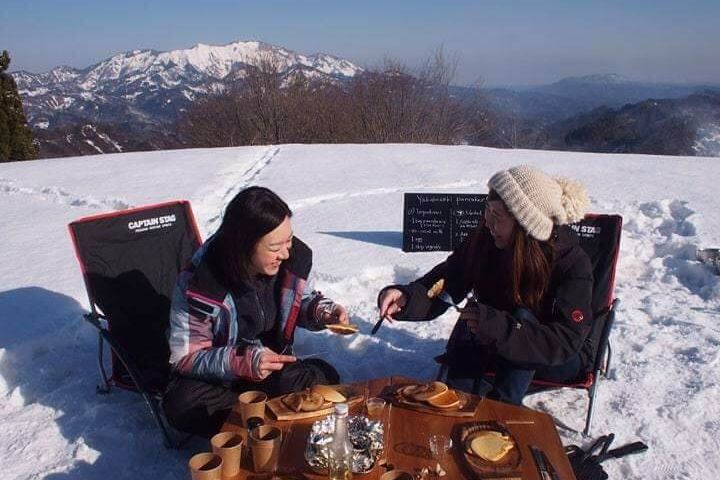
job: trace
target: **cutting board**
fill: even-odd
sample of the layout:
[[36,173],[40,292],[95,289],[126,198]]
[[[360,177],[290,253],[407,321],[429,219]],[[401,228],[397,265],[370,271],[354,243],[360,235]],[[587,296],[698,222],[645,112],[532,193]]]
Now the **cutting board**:
[[[269,399],[266,405],[273,415],[275,419],[280,421],[305,419],[326,416],[334,412],[334,404],[331,402],[325,402],[319,410],[308,412],[296,412],[285,405],[282,401],[282,396]],[[349,386],[334,386],[332,387],[342,393],[348,399],[347,404],[351,406],[364,402],[364,396],[362,392]]]

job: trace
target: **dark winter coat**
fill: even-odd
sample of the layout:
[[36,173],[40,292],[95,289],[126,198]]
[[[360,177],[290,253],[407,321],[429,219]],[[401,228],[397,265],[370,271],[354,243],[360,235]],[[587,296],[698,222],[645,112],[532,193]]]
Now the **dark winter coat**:
[[541,301],[540,311],[536,313],[539,323],[522,321],[513,317],[512,313],[519,305],[514,304],[509,285],[509,249],[501,250],[496,247],[488,229],[481,225],[468,239],[443,262],[415,282],[404,286],[396,286],[404,291],[408,297],[408,303],[396,319],[409,321],[430,320],[443,313],[449,307],[437,298],[432,300],[427,298],[427,291],[441,278],[445,278],[445,290],[459,303],[471,290],[478,301],[486,307],[480,309],[479,333],[471,336],[463,320],[457,323],[448,343],[446,359],[454,366],[470,363],[466,356],[468,351],[482,351],[485,357],[489,351],[522,367],[531,368],[564,364],[579,353],[583,364],[587,363],[590,349],[583,347],[592,325],[591,301],[593,280],[591,262],[577,242],[577,238],[568,227],[560,227],[557,231],[555,245],[555,259],[548,288]]

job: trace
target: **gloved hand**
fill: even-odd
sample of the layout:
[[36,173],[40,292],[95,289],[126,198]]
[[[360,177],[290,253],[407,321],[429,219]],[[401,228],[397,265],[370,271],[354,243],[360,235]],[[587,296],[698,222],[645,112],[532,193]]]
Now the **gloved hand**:
[[498,319],[499,313],[495,308],[486,305],[475,301],[469,301],[465,308],[462,309],[459,320],[465,322],[467,328],[473,336],[473,340],[476,344],[483,345],[487,345],[493,342],[495,339],[488,335],[488,330],[486,326],[490,322],[494,321]]

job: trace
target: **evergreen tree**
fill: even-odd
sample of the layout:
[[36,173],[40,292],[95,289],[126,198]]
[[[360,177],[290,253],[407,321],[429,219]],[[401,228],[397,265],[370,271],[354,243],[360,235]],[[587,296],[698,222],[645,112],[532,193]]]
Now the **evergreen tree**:
[[36,157],[37,152],[33,142],[32,135],[27,123],[23,109],[22,101],[17,89],[17,85],[11,75],[7,72],[10,62],[8,51],[4,50],[0,56],[0,162],[31,159]]

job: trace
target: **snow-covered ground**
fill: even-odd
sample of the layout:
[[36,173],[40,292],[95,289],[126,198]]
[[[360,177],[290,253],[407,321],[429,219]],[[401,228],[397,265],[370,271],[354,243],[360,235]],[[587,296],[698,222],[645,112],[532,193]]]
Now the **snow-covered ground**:
[[[594,212],[619,212],[625,219],[616,293],[622,300],[613,337],[613,376],[600,386],[594,434],[616,432],[617,444],[641,439],[651,447],[646,454],[606,462],[611,478],[675,479],[714,479],[720,477],[720,277],[694,259],[696,247],[720,246],[720,211],[717,199],[720,164],[717,159],[568,153],[415,145],[284,146],[154,152],[47,160],[0,165],[0,246],[3,253],[0,287],[0,477],[7,479],[46,478],[52,479],[185,478],[189,451],[167,451],[138,396],[117,390],[107,396],[96,396],[95,334],[80,318],[88,302],[65,224],[90,214],[173,199],[191,199],[204,237],[216,229],[223,206],[241,187],[258,183],[276,190],[293,207],[295,232],[314,248],[318,287],[347,306],[363,333],[349,338],[323,333],[299,335],[299,353],[321,351],[349,382],[379,375],[400,374],[429,378],[436,372],[431,356],[441,352],[454,320],[450,313],[432,323],[385,325],[375,337],[368,334],[377,317],[376,291],[385,284],[410,280],[444,258],[443,253],[407,254],[400,251],[403,191],[485,192],[487,178],[497,170],[521,163],[535,164],[550,172],[575,177],[587,184]],[[528,405],[548,412],[575,429],[582,429],[586,396],[575,392],[556,392],[527,398]],[[560,430],[564,443],[583,443],[579,434]]]

